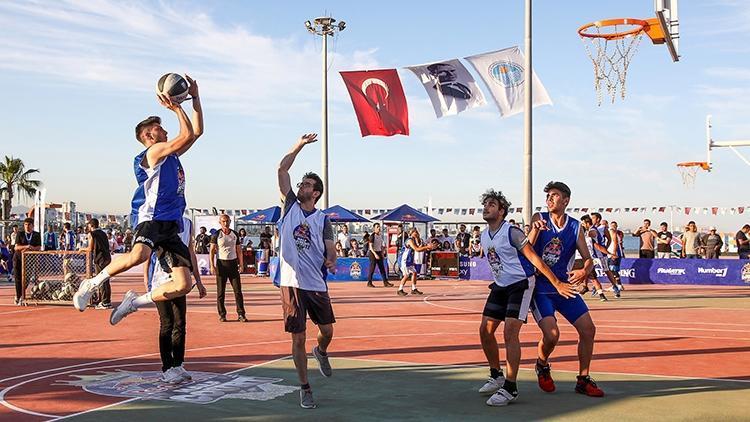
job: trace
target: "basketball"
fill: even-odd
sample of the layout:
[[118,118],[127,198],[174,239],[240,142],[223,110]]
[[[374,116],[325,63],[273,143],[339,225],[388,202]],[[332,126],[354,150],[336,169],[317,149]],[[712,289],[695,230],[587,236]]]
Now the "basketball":
[[162,94],[167,96],[175,103],[182,103],[187,98],[189,86],[187,80],[181,75],[174,73],[168,73],[159,78],[156,87],[157,94]]

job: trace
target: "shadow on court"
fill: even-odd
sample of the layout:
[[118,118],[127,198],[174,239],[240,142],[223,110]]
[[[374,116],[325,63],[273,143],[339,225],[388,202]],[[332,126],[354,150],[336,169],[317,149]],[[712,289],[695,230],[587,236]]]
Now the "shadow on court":
[[[266,401],[226,399],[203,405],[160,400],[140,400],[72,418],[79,421],[188,420],[230,420],[285,421],[294,420],[359,421],[414,420],[418,421],[515,420],[555,419],[560,420],[609,420],[721,420],[746,418],[750,408],[746,399],[750,383],[675,379],[618,375],[597,375],[597,381],[607,394],[605,398],[590,398],[574,393],[575,375],[569,372],[556,372],[557,391],[551,394],[540,392],[532,371],[522,370],[519,379],[519,400],[506,408],[493,408],[485,405],[485,398],[475,391],[486,379],[486,368],[438,366],[336,358],[333,362],[334,376],[325,380],[318,372],[316,362],[310,358],[310,379],[319,409],[307,410],[299,408],[297,391]],[[279,378],[282,385],[297,385],[293,364],[288,359],[247,370],[240,375]]]

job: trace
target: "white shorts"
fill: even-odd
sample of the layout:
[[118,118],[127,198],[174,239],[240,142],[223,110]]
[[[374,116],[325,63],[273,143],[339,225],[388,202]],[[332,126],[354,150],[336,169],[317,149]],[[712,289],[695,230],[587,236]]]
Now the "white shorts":
[[599,267],[602,271],[606,271],[605,272],[609,270],[608,262],[606,257],[597,257],[593,258],[594,265]]
[[403,264],[399,266],[402,273],[404,275],[412,273],[416,274],[417,272],[416,267],[413,265],[408,266]]

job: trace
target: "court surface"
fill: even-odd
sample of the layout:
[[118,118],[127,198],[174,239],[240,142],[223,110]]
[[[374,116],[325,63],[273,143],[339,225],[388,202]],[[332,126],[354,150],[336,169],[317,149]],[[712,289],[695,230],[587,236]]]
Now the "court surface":
[[[518,401],[505,408],[490,408],[475,390],[485,382],[488,372],[479,343],[478,327],[487,290],[487,281],[423,281],[419,285],[425,296],[397,297],[395,288],[366,288],[363,283],[331,283],[330,289],[337,318],[334,340],[329,350],[335,374],[323,379],[313,358],[309,359],[310,380],[319,409],[307,410],[298,407],[298,384],[290,354],[290,338],[283,331],[278,290],[266,278],[242,277],[249,323],[234,322],[232,294],[227,294],[228,322],[218,323],[215,305],[215,285],[207,278],[208,298],[189,297],[186,368],[194,373],[193,382],[171,387],[159,382],[158,318],[154,307],[140,310],[115,327],[108,325],[109,311],[88,310],[82,314],[70,307],[0,306],[0,347],[4,361],[0,368],[0,420],[27,421],[56,420],[302,420],[488,420],[504,416],[517,420],[573,420],[613,418],[620,420],[747,420],[750,410],[750,299],[750,287],[627,286],[622,299],[603,302],[587,297],[598,330],[592,376],[606,392],[605,398],[591,398],[573,393],[577,364],[575,331],[568,323],[561,322],[561,341],[550,362],[558,390],[548,395],[537,388],[533,367],[540,330],[531,322],[520,332],[523,349]],[[118,302],[126,289],[143,290],[139,277],[123,276],[113,281],[113,299]],[[12,284],[0,284],[0,304],[12,303]],[[314,326],[309,324],[308,351],[314,343]]]

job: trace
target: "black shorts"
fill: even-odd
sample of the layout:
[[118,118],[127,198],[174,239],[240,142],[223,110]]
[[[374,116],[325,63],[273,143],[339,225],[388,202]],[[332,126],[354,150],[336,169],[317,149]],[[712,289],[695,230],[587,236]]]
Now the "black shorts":
[[146,221],[137,225],[135,229],[133,244],[141,243],[151,248],[164,263],[166,265],[171,268],[176,267],[188,267],[192,272],[192,267],[190,253],[188,246],[183,243],[179,236],[179,224],[175,221]]
[[534,285],[534,278],[533,276],[505,287],[501,287],[493,283],[491,287],[492,290],[488,296],[483,312],[483,316],[496,320],[504,321],[506,317],[520,320],[525,323],[526,321],[532,297]]
[[317,325],[324,325],[336,323],[329,295],[325,292],[314,291],[299,289],[294,287],[282,286],[281,291],[285,331],[291,333],[300,333],[306,331],[306,317],[308,313],[311,320]]

